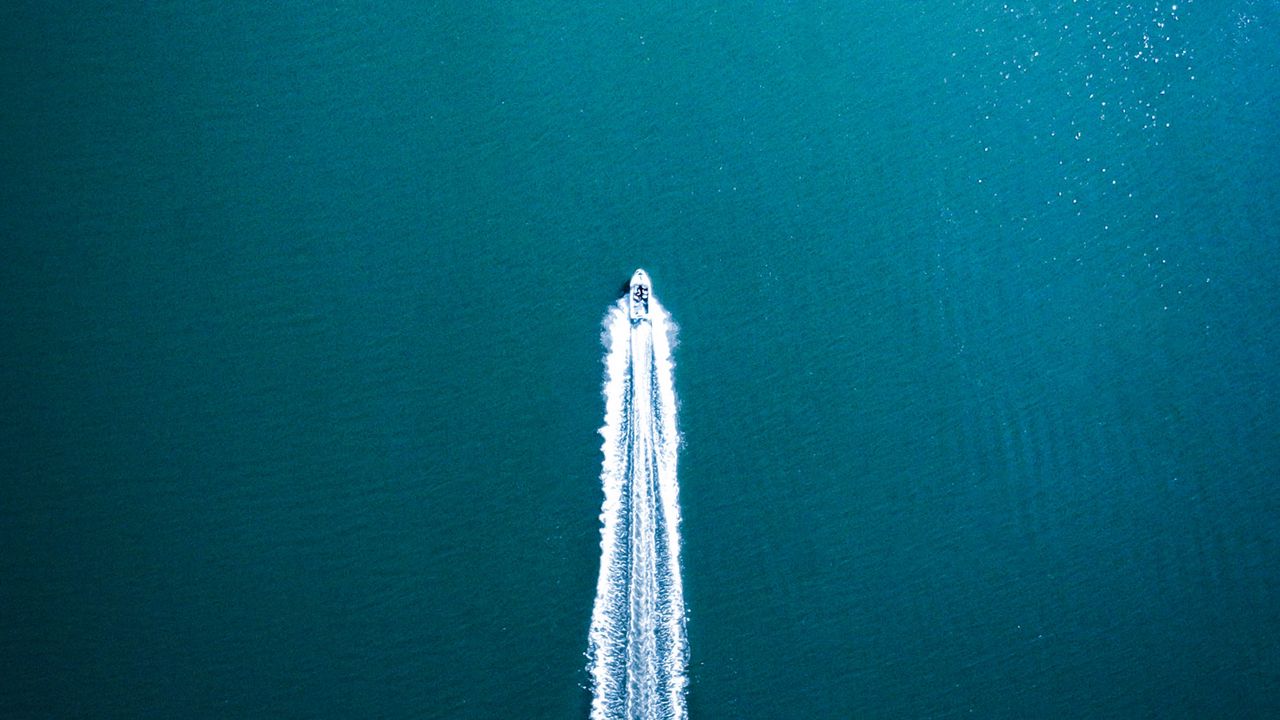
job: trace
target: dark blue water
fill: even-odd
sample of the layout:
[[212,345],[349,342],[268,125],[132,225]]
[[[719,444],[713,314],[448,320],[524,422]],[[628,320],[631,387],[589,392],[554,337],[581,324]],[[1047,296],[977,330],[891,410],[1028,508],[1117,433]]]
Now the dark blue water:
[[0,717],[586,717],[585,649],[599,557],[601,316],[633,269],[643,265],[681,328],[675,371],[684,441],[680,473],[690,660],[689,711],[695,718],[1267,718],[1280,711],[1280,320],[1280,7],[1274,2],[827,3],[780,2],[585,6],[580,3],[329,3],[144,5],[11,3],[0,9],[0,672]]

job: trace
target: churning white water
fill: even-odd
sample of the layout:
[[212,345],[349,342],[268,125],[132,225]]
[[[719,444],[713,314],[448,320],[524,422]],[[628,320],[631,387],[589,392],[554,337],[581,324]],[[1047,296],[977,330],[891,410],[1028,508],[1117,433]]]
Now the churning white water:
[[592,720],[686,718],[685,696],[687,648],[679,555],[680,544],[677,469],[678,438],[671,348],[676,326],[655,298],[649,298],[649,318],[632,322],[625,297],[609,310],[604,322],[606,412],[603,435],[601,565],[589,637],[589,667],[593,683]]

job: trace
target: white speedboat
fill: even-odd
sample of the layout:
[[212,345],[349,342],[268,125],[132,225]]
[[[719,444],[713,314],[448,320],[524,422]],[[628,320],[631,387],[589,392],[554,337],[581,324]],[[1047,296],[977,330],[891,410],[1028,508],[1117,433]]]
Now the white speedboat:
[[646,272],[642,269],[637,269],[633,275],[629,284],[629,316],[633,323],[649,319],[649,302],[651,290],[650,280]]

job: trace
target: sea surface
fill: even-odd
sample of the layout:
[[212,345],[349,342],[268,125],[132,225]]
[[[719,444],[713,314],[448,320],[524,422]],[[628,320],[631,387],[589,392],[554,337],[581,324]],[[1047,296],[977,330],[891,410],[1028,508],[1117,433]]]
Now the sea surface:
[[634,269],[644,266],[680,330],[675,362],[691,718],[1266,718],[1280,716],[1280,7],[1274,0],[638,3],[525,2],[17,3],[0,9],[0,718],[586,718],[590,702],[586,649],[600,556],[603,316]]

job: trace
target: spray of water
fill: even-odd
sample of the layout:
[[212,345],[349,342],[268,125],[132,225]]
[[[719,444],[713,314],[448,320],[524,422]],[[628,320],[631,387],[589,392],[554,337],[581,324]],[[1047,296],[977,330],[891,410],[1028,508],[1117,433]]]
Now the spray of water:
[[589,637],[589,668],[593,684],[592,720],[686,719],[685,697],[687,648],[679,555],[680,544],[677,469],[678,436],[671,350],[676,325],[655,298],[649,299],[649,318],[635,321],[629,317],[625,298],[611,307],[604,321],[606,415],[600,432],[603,437],[601,566]]

